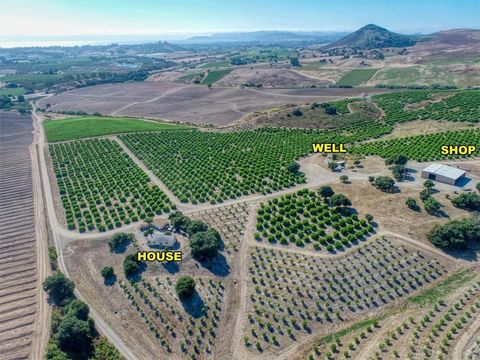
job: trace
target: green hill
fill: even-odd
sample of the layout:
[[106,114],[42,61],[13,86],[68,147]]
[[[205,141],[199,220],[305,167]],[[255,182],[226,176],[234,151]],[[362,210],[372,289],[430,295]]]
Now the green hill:
[[326,49],[339,48],[352,48],[364,50],[376,49],[390,47],[406,47],[414,45],[417,41],[415,37],[413,36],[404,35],[392,32],[386,29],[373,24],[369,24],[350,34],[326,46]]

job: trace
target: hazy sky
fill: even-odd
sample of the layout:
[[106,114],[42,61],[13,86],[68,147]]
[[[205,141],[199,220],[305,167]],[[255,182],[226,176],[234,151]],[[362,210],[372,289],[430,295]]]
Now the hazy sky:
[[0,40],[18,35],[31,36],[53,35],[57,36],[86,35],[135,35],[179,33],[208,33],[220,31],[279,30],[353,30],[368,23],[374,23],[393,30],[412,33],[434,31],[441,29],[467,27],[480,27],[480,0],[295,0],[98,0],[0,0]]

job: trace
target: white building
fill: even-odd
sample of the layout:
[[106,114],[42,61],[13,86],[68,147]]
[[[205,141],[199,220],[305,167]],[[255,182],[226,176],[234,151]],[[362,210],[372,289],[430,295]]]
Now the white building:
[[441,164],[433,163],[423,170],[422,171],[421,175],[423,178],[441,182],[446,183],[452,185],[456,185],[458,181],[464,177],[466,173],[466,171],[453,167]]

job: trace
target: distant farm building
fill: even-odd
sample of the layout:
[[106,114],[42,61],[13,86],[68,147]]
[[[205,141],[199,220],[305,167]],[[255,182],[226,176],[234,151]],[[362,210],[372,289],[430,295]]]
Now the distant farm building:
[[421,175],[423,178],[441,182],[452,185],[456,185],[460,179],[465,178],[466,171],[460,169],[445,165],[434,163],[423,170],[422,171]]

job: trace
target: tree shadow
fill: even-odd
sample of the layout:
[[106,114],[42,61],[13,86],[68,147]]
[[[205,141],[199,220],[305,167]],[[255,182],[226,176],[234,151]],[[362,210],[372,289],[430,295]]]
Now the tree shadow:
[[199,261],[202,267],[206,268],[208,270],[213,274],[217,276],[224,277],[228,276],[230,273],[230,266],[229,266],[225,257],[222,253],[218,253],[218,255],[212,259],[211,260]]
[[180,269],[178,263],[174,261],[168,261],[170,262],[166,262],[162,263],[162,265],[166,271],[167,271],[172,274],[174,274],[180,271]]
[[107,286],[113,286],[117,280],[117,278],[116,274],[113,274],[113,275],[105,279],[104,280],[104,285]]
[[428,214],[435,217],[440,218],[450,218],[450,216],[444,211],[440,209],[439,210],[430,212],[427,211]]
[[471,262],[475,262],[478,261],[478,254],[480,251],[480,243],[478,243],[470,242],[468,248],[464,250],[443,250],[445,253],[455,258],[460,259]]
[[180,298],[180,302],[182,305],[187,314],[194,318],[198,318],[202,317],[206,315],[205,304],[204,302],[196,290],[195,289],[191,298],[185,299]]
[[125,241],[125,242],[118,245],[114,248],[110,250],[112,252],[116,254],[120,254],[125,252],[126,251],[128,247],[132,242],[131,240],[127,240],[129,241]]

